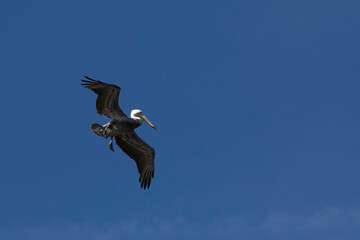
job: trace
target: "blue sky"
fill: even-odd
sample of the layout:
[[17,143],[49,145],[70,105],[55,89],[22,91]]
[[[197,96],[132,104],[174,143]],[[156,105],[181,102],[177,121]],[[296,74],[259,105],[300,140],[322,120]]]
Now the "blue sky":
[[[154,239],[287,239],[345,240],[360,239],[360,209],[359,176],[360,142],[360,73],[360,18],[359,1],[258,1],[4,1],[0,9],[1,33],[0,78],[1,125],[0,196],[0,238],[14,240],[66,239],[71,240]],[[149,190],[140,190],[135,163],[116,147],[114,154],[108,149],[107,141],[94,135],[89,128],[93,122],[104,124],[107,120],[95,113],[95,94],[79,85],[83,74],[122,87],[119,102],[125,113],[139,107],[157,127],[157,132],[145,125],[138,129],[137,134],[156,149],[155,177]]]

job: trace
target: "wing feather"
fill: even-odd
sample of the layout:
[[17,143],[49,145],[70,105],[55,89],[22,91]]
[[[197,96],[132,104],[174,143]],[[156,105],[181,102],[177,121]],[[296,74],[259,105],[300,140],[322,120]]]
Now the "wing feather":
[[154,163],[155,153],[154,149],[147,144],[133,131],[125,135],[115,136],[116,143],[127,155],[135,161],[140,175],[139,180],[141,183],[141,188],[149,188],[151,181],[154,176]]
[[83,81],[82,85],[87,88],[95,92],[98,96],[96,102],[97,114],[104,115],[108,118],[120,118],[126,116],[120,108],[118,104],[118,100],[120,91],[120,87],[112,84],[108,84],[97,80],[92,79],[86,76],[84,76],[87,80],[81,80]]

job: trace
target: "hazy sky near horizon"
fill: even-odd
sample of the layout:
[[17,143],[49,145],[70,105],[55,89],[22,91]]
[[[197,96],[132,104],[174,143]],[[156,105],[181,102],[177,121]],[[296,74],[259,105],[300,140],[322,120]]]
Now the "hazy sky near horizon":
[[[0,176],[0,238],[12,240],[65,239],[69,240],[156,239],[279,239],[354,240],[360,238],[360,195],[359,190],[360,144],[360,73],[360,1],[263,1],[36,1],[4,1],[0,9],[1,54],[0,59],[1,145]],[[107,146],[108,141],[95,136],[89,128],[93,122],[104,124],[108,120],[96,114],[95,103],[96,95],[79,84],[84,75],[122,87],[119,102],[125,113],[130,114],[131,109],[141,109],[159,130],[144,125],[137,129],[138,135],[156,150],[155,175],[149,190],[141,190],[135,163],[116,146],[114,154]]]

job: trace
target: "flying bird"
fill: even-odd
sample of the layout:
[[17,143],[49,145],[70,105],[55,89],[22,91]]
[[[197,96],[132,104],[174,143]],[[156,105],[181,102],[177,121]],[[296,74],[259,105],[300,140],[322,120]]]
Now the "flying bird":
[[154,149],[147,144],[136,134],[134,130],[145,122],[153,128],[157,129],[145,116],[141,110],[135,109],[131,111],[130,117],[126,116],[119,106],[118,101],[119,95],[121,88],[115,85],[106,83],[83,76],[88,80],[82,80],[82,85],[86,88],[90,89],[98,95],[96,102],[97,113],[111,119],[111,121],[104,125],[93,123],[91,126],[92,131],[98,136],[111,139],[108,145],[111,151],[114,151],[113,144],[113,140],[115,137],[116,144],[131,158],[136,162],[137,168],[140,175],[139,180],[141,183],[141,188],[149,188],[151,181],[154,176],[154,163],[155,153]]

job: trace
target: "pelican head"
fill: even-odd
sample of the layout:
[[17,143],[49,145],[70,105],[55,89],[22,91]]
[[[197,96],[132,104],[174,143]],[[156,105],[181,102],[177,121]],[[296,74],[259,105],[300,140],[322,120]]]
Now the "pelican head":
[[140,120],[141,124],[144,121],[150,126],[156,130],[156,128],[146,117],[141,110],[137,109],[135,109],[131,111],[131,118],[134,119]]

